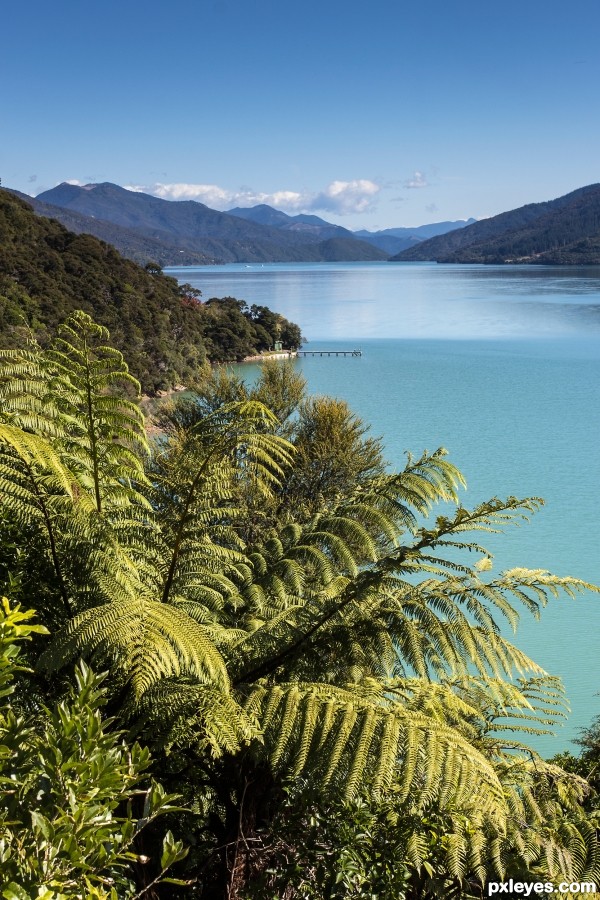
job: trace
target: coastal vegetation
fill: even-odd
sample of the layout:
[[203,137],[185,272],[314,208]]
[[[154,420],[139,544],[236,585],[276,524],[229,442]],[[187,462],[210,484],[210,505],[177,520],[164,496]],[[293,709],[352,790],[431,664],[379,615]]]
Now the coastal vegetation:
[[[193,394],[158,410],[159,439],[151,443],[139,404],[139,385],[105,328],[77,310],[43,343],[30,333],[25,344],[0,351],[0,588],[5,597],[0,615],[0,851],[5,899],[223,898],[252,900],[375,897],[385,900],[481,897],[487,880],[600,881],[600,854],[591,784],[571,759],[546,762],[527,744],[529,736],[549,730],[565,714],[562,687],[506,637],[523,613],[538,616],[549,599],[593,588],[577,579],[519,566],[499,573],[484,545],[486,534],[524,522],[542,503],[538,498],[494,498],[468,510],[459,500],[464,478],[442,449],[408,458],[400,471],[389,470],[381,443],[341,400],[309,396],[292,363],[267,362],[255,387],[217,368]],[[254,310],[254,319],[267,330],[268,312]]]
[[250,308],[241,300],[212,298],[203,303],[199,292],[163,274],[157,263],[142,267],[120,256],[113,247],[88,234],[74,234],[55,221],[34,215],[30,207],[8,191],[0,189],[0,347],[6,348],[25,343],[31,334],[43,345],[47,345],[62,320],[76,309],[82,309],[110,330],[113,345],[121,351],[147,393],[198,383],[206,373],[211,362],[231,362],[271,347],[279,336],[291,350],[300,345],[302,338],[299,327],[258,304]]

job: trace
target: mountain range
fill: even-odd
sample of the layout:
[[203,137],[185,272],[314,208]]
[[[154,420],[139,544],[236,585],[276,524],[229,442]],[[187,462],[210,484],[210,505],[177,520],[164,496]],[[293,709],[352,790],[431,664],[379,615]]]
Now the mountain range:
[[447,221],[414,227],[406,227],[390,228],[374,232],[363,230],[356,231],[355,235],[381,249],[390,256],[398,253],[434,236],[443,234],[457,229],[461,229],[475,222],[474,217],[467,220]]
[[312,215],[290,215],[263,204],[248,208],[235,208],[225,212],[216,211],[196,201],[169,201],[109,183],[93,184],[82,186],[63,183],[33,198],[14,192],[32,205],[38,215],[56,219],[71,231],[91,234],[111,244],[126,257],[140,263],[152,260],[162,266],[211,264],[234,262],[319,262],[386,260],[393,253],[440,232],[465,226],[466,222],[446,222],[412,228],[389,229],[379,232],[354,232]]
[[[169,201],[139,192],[130,191],[110,183],[79,186],[64,183],[39,195],[36,201],[93,219],[90,227],[101,221],[106,234],[106,222],[118,228],[111,243],[121,250],[120,242],[132,232],[139,238],[156,242],[165,248],[157,262],[170,265],[182,264],[187,253],[203,254],[205,262],[218,263],[241,262],[298,262],[370,260],[387,259],[387,254],[340,228],[341,235],[335,230],[325,237],[313,232],[304,233],[273,226],[212,209],[196,201]],[[120,229],[126,229],[125,236]]]
[[304,239],[321,240],[334,237],[359,239],[368,243],[382,251],[388,257],[431,237],[474,223],[475,219],[442,222],[415,227],[405,227],[391,228],[373,232],[367,230],[351,231],[340,226],[334,225],[316,216],[303,214],[290,216],[269,206],[263,204],[249,208],[235,208],[228,211],[229,214],[286,231],[294,232]]
[[441,263],[482,263],[492,264],[507,263],[600,265],[600,184],[593,184],[578,189],[564,196],[547,202],[532,204],[479,221],[464,228],[431,238],[393,256],[392,261],[435,261]]
[[66,208],[48,203],[15,190],[9,191],[29,204],[38,216],[53,219],[59,222],[70,231],[76,234],[89,234],[112,245],[126,258],[143,265],[150,261],[157,262],[162,266],[173,265],[175,259],[179,265],[194,265],[211,264],[215,262],[214,257],[200,251],[187,250],[183,251],[172,244],[143,235],[133,229],[128,228]]
[[390,228],[375,232],[349,230],[310,214],[289,215],[265,204],[219,212],[196,201],[170,201],[108,183],[81,185],[64,183],[33,198],[20,194],[39,215],[56,219],[73,232],[92,234],[117,248],[126,257],[141,263],[152,261],[162,266],[247,262],[335,262],[391,260],[396,261],[434,261],[444,263],[487,263],[600,264],[600,183],[583,187],[555,200],[531,204],[482,220],[447,221],[411,228]]

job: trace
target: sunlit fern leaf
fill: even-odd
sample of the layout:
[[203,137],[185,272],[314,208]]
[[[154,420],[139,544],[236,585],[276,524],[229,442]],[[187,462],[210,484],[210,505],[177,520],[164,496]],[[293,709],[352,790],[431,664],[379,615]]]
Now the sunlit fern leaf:
[[466,485],[464,477],[458,468],[446,459],[447,453],[446,448],[439,448],[433,453],[425,451],[417,460],[408,452],[406,466],[395,478],[395,489],[402,500],[420,513],[425,513],[433,503],[442,500],[458,502],[458,488]]
[[[276,420],[263,405],[255,402],[243,402],[229,405],[198,421],[190,432],[174,433],[168,446],[157,450],[150,474],[153,484],[152,500],[163,520],[165,540],[170,547],[170,560],[166,571],[162,594],[163,600],[167,601],[172,592],[185,593],[185,560],[195,556],[200,544],[207,541],[209,529],[214,543],[229,544],[230,549],[241,546],[233,529],[227,531],[240,514],[232,504],[240,478],[250,478],[253,484],[261,483],[266,492],[282,477],[291,457],[291,447],[288,442],[274,434],[263,433],[265,426],[275,427]],[[215,531],[221,523],[223,527],[221,538]]]
[[215,758],[225,753],[234,754],[253,741],[261,742],[261,734],[256,722],[236,701],[231,695],[213,686],[194,684],[179,678],[172,679],[164,678],[148,689],[136,703],[129,703],[123,711],[133,723],[134,730],[138,731],[142,728],[150,728],[154,745],[161,745],[168,750],[175,746],[193,747],[200,752],[207,750]]
[[108,603],[85,612],[71,620],[41,657],[39,665],[44,671],[53,671],[79,656],[108,660],[119,669],[130,684],[134,696],[137,700],[160,680],[176,677],[189,678],[201,684],[213,685],[226,693],[229,688],[229,679],[224,661],[205,628],[177,607],[142,598],[130,598],[126,601]]
[[557,596],[561,590],[568,596],[573,596],[575,592],[595,588],[578,579],[557,577],[539,570],[515,569],[485,583],[476,571],[467,576],[424,579],[412,585],[401,580],[385,582],[381,614],[398,647],[399,655],[421,675],[429,669],[439,676],[442,672],[459,671],[467,665],[475,665],[482,674],[490,672],[497,676],[519,672],[541,672],[541,668],[502,636],[494,615],[494,609],[514,625],[519,619],[515,603],[524,604],[529,612],[536,614],[540,605],[546,603],[548,596]]
[[424,861],[427,861],[430,853],[430,844],[427,836],[414,830],[409,836],[406,845],[406,857],[408,862],[413,866],[416,871],[420,870]]
[[[130,483],[144,481],[142,458],[148,449],[143,416],[137,404],[125,396],[122,387],[127,383],[139,397],[139,382],[131,376],[121,353],[106,345],[109,332],[81,311],[75,311],[59,329],[59,335],[45,355],[46,366],[57,372],[63,388],[60,400],[62,413],[71,419],[71,426],[64,438],[65,452],[79,463],[82,479],[87,479],[94,493],[98,511],[104,505],[127,503]],[[134,488],[130,497],[136,497]]]
[[369,574],[364,575],[364,590],[360,587],[362,576],[346,583],[339,582],[335,591],[315,593],[290,605],[289,615],[276,619],[277,628],[258,627],[247,641],[239,644],[240,656],[232,660],[237,678],[243,679],[252,671],[258,676],[266,674],[266,659],[273,661],[273,670],[280,662],[304,660],[308,669],[326,659],[334,632],[340,647],[344,646],[344,628],[346,650],[338,654],[338,673],[329,675],[328,680],[340,676],[348,659],[354,633],[360,634],[366,655],[371,645],[378,650],[370,659],[363,654],[364,663],[381,672],[380,651],[385,645],[384,636],[389,635],[397,649],[395,666],[401,671],[411,667],[417,674],[441,676],[466,673],[472,665],[484,676],[498,677],[520,673],[544,674],[540,667],[502,635],[492,613],[494,608],[511,621],[516,621],[517,611],[511,601],[515,598],[522,603],[524,591],[535,590],[535,603],[525,600],[532,612],[548,590],[553,595],[563,586],[568,594],[587,586],[576,579],[548,576],[547,585],[545,573],[515,570],[486,584],[476,572],[469,577],[430,579],[412,585],[382,575],[379,580]]
[[24,473],[21,478],[15,477],[15,482],[25,481],[32,496],[36,496],[36,483],[45,481],[47,486],[60,491],[73,499],[75,482],[72,472],[67,468],[54,448],[48,441],[37,435],[31,434],[18,427],[0,422],[0,451],[3,446],[10,449],[12,453],[2,454],[2,463],[5,468],[4,480],[2,484],[3,491],[10,495],[11,489],[11,473]]
[[[246,696],[245,709],[259,720],[272,765],[279,769],[291,768],[298,775],[309,765],[312,779],[326,790],[342,791],[347,799],[356,795],[360,783],[376,781],[381,788],[394,771],[406,796],[419,785],[419,795],[430,798],[439,797],[448,802],[463,802],[476,793],[485,807],[494,810],[501,819],[505,812],[502,791],[492,766],[472,745],[455,730],[402,704],[385,702],[384,698],[362,697],[356,691],[322,684],[290,684],[238,689]],[[311,740],[309,749],[301,727],[306,720],[310,722]],[[317,713],[314,700],[320,702],[321,710]]]
[[459,535],[469,532],[480,532],[497,533],[508,525],[517,525],[527,520],[532,513],[536,512],[543,503],[542,499],[534,497],[521,499],[512,496],[504,500],[494,498],[479,505],[471,511],[459,505],[452,516],[438,516],[434,528],[420,528],[416,534],[419,539],[413,549],[418,551],[426,547],[454,547],[460,549],[476,548],[478,552],[485,552],[485,549],[476,544],[454,539],[453,535]]
[[134,393],[139,394],[139,384],[129,373],[121,354],[105,344],[109,332],[78,310],[61,326],[59,336],[46,351],[33,342],[28,349],[14,353],[6,352],[0,356],[0,401],[13,423],[26,430],[34,429],[37,433],[50,439],[83,488],[94,496],[97,509],[104,503],[110,506],[144,501],[134,485],[144,481],[141,459],[147,450],[143,416],[136,403],[125,396],[121,388],[128,384]]
[[323,609],[327,609],[343,591],[348,584],[348,579],[338,578],[329,586],[330,590],[314,596],[309,603],[291,603],[279,613],[248,634],[232,648],[229,663],[235,679],[244,680],[245,675],[255,666],[260,666],[266,661],[275,659],[283,647],[284,651],[296,637],[307,631]]

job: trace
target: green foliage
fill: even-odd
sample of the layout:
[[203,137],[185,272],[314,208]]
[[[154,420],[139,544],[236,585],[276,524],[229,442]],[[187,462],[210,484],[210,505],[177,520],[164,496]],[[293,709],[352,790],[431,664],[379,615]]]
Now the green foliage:
[[[406,856],[408,834],[397,828],[391,828],[392,811],[360,797],[351,802],[331,803],[323,807],[310,793],[298,789],[286,795],[268,845],[269,866],[249,885],[248,900],[277,900],[281,897],[293,897],[302,900],[345,900],[352,897],[375,897],[384,900],[405,900],[409,887],[410,863]],[[302,843],[297,842],[299,833],[303,836]]]
[[276,340],[281,340],[282,344],[284,348],[294,350],[300,347],[302,343],[302,335],[298,326],[290,322],[280,315],[272,311],[267,307],[259,305],[253,304],[250,308],[249,312],[250,318],[255,327],[262,329],[266,332],[269,340],[269,345],[272,346]]
[[230,297],[220,299],[214,298],[208,300],[204,307],[205,323],[205,339],[208,357],[214,362],[229,362],[273,348],[274,341],[281,337],[286,349],[296,350],[302,343],[302,336],[298,327],[281,316],[273,313],[265,307],[248,307],[246,302]]
[[[104,345],[107,333],[79,311],[69,319],[54,342],[45,351],[33,342],[25,351],[0,351],[0,481],[4,494],[4,506],[14,520],[30,531],[30,554],[22,546],[6,564],[14,576],[23,576],[30,595],[45,616],[57,599],[68,614],[95,603],[99,597],[117,596],[139,589],[139,579],[121,550],[123,532],[128,532],[129,543],[140,550],[150,531],[141,518],[136,522],[131,518],[130,507],[149,507],[135,485],[145,480],[140,454],[147,450],[141,414],[136,403],[123,394],[123,388],[139,390],[139,384],[130,376],[120,353]],[[36,583],[49,567],[54,577],[49,585]],[[47,620],[50,626],[58,621],[56,613]]]
[[34,615],[32,610],[22,611],[19,604],[11,608],[7,597],[2,597],[0,601],[1,605],[0,616],[0,698],[5,698],[14,692],[13,681],[16,673],[23,670],[17,660],[19,653],[19,641],[29,640],[34,633],[47,634],[47,629],[40,625],[30,623]]
[[[185,857],[183,846],[167,831],[160,859],[152,860],[142,853],[143,833],[158,817],[174,810],[173,796],[167,795],[160,786],[146,778],[151,756],[137,744],[126,746],[110,719],[102,719],[100,711],[105,701],[101,681],[83,663],[76,672],[76,684],[61,703],[39,709],[35,715],[25,718],[5,703],[0,709],[0,870],[2,874],[1,896],[8,900],[35,897],[59,900],[74,898],[92,900],[142,897],[135,886],[134,867],[148,869],[157,885],[172,865]],[[29,637],[32,632],[45,633],[43,626],[29,624],[33,613],[10,607],[4,598],[0,615],[0,684],[3,698],[10,691],[4,686],[21,670],[18,664],[18,642]]]
[[594,791],[587,799],[586,806],[590,811],[594,811],[594,815],[597,820],[600,809],[600,718],[596,718],[590,725],[582,731],[576,743],[581,747],[579,754],[575,755],[568,751],[564,752],[553,758],[551,762],[572,773],[584,778]]
[[[286,422],[297,410],[305,396],[306,380],[296,369],[292,360],[267,360],[261,364],[261,376],[256,386],[250,393],[251,397],[267,406],[276,416],[280,423],[285,426]],[[290,342],[284,346],[293,346]]]
[[[380,445],[343,403],[325,398],[306,399],[289,366],[268,368],[252,392],[237,379],[219,373],[201,396],[163,411],[163,436],[148,450],[123,357],[107,348],[103,330],[77,313],[47,351],[36,346],[3,355],[0,377],[0,475],[6,499],[0,542],[5,579],[23,593],[32,567],[41,621],[53,629],[52,640],[30,652],[40,672],[57,673],[80,656],[111,670],[109,701],[116,719],[154,748],[167,784],[185,797],[194,849],[185,865],[208,886],[206,896],[246,897],[252,883],[273,891],[291,858],[298,897],[382,895],[466,896],[489,877],[526,873],[536,880],[598,876],[600,861],[594,829],[586,814],[586,781],[540,759],[524,742],[528,735],[549,730],[565,711],[562,687],[506,638],[502,626],[516,627],[522,610],[536,616],[549,599],[591,588],[577,579],[519,567],[497,573],[481,538],[527,519],[540,505],[538,498],[494,498],[468,510],[459,501],[463,478],[443,449],[409,458],[399,473],[387,470]],[[390,828],[396,855],[394,867],[381,854]],[[301,850],[310,817],[313,849]],[[315,875],[327,860],[334,867],[327,877]],[[295,800],[292,812],[283,797],[286,784]],[[276,845],[280,823],[287,847]],[[279,875],[267,872],[273,858]],[[432,516],[440,502],[446,513]]]
[[[298,404],[298,417],[295,423],[292,438],[296,451],[294,468],[285,484],[282,500],[290,509],[301,510],[306,515],[310,516],[347,497],[361,485],[383,473],[384,466],[380,441],[365,436],[368,429],[349,409],[344,401],[326,397],[312,397]],[[268,389],[265,382],[263,390]]]

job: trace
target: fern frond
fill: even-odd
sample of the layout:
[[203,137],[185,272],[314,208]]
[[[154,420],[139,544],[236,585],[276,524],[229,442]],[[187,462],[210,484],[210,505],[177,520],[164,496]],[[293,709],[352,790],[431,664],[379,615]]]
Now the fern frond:
[[[379,790],[389,785],[392,773],[401,785],[402,797],[416,791],[425,803],[437,798],[446,802],[465,802],[476,794],[483,805],[501,819],[505,813],[502,789],[492,766],[464,737],[444,724],[400,703],[391,703],[382,696],[362,696],[354,690],[319,684],[297,683],[239,688],[245,696],[245,710],[260,722],[266,747],[274,768],[292,770],[297,776],[310,764],[311,777],[325,789],[341,790],[346,798],[355,797],[360,783],[376,784]],[[302,724],[310,721],[310,742],[302,730]]]
[[125,712],[135,723],[133,727],[135,731],[145,728],[152,730],[154,744],[163,747],[168,751],[173,747],[194,747],[198,752],[207,751],[216,758],[226,753],[235,754],[253,741],[261,742],[260,731],[255,720],[245,712],[230,694],[209,685],[190,684],[178,678],[161,680],[146,691],[137,702],[126,707]]
[[146,691],[162,680],[177,677],[189,678],[198,683],[216,686],[225,693],[229,690],[229,679],[224,661],[206,629],[177,607],[142,598],[130,599],[125,602],[108,603],[76,616],[52,642],[40,659],[39,666],[46,671],[54,671],[69,661],[81,656],[98,658],[112,663],[130,684],[135,698],[139,700]]

